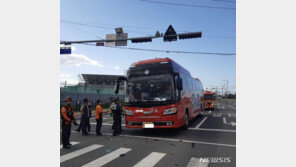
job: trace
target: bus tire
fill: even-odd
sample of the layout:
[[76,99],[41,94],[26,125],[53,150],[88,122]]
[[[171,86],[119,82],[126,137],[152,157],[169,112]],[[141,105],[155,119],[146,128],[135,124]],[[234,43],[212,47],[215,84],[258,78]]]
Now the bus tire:
[[185,117],[184,115],[185,123],[183,127],[184,130],[187,130],[189,125],[189,114],[187,109],[186,108]]

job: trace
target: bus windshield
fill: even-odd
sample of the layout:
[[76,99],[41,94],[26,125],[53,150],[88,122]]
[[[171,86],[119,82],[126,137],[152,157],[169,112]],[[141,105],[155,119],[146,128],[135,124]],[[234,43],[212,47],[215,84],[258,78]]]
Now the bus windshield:
[[204,96],[204,100],[213,100],[213,95],[211,94],[205,94]]
[[127,88],[127,92],[126,96],[127,98],[127,102],[146,102],[167,101],[171,101],[175,99],[174,88],[173,76],[169,74],[163,74],[161,75],[153,75],[149,76],[133,77],[128,79]]

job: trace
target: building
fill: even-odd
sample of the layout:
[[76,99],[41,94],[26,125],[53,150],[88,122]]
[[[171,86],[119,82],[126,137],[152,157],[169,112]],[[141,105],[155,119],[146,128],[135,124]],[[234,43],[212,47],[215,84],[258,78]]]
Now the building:
[[83,97],[87,97],[93,104],[97,99],[102,99],[103,103],[107,103],[111,102],[113,97],[118,96],[122,101],[124,98],[124,84],[122,83],[121,82],[119,94],[115,95],[114,91],[114,87],[118,77],[122,77],[122,75],[109,75],[89,74],[81,74],[77,77],[79,77],[79,83],[76,85],[68,85],[66,84],[60,88],[60,98],[62,103],[64,98],[68,96],[72,97],[74,103],[75,102],[81,102]]

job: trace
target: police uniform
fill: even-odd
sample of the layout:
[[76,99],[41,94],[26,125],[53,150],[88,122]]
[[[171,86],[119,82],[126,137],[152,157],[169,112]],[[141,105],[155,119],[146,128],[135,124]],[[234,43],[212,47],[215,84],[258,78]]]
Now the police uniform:
[[84,104],[82,108],[82,114],[81,118],[82,126],[82,134],[88,134],[86,130],[86,129],[89,125],[89,106],[86,104]]
[[113,119],[114,128],[113,135],[116,135],[121,132],[120,131],[121,114],[121,109],[118,103],[114,103],[111,108],[112,109]]
[[66,105],[62,107],[61,111],[62,127],[62,140],[63,146],[64,148],[68,148],[70,144],[69,140],[71,132],[71,122],[75,120],[74,113],[72,112],[72,108],[73,107],[69,106]]

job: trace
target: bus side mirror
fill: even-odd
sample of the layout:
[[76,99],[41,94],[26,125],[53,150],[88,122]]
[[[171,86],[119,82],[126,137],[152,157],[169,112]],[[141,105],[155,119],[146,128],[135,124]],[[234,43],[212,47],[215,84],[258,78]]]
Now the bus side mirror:
[[122,80],[127,81],[127,78],[125,77],[119,77],[117,80],[116,84],[115,85],[115,94],[118,94],[119,93],[119,89],[120,81]]
[[115,94],[118,94],[119,90],[119,83],[117,83],[119,82],[115,83],[115,88],[114,86]]
[[179,91],[183,90],[183,83],[181,78],[178,78],[177,81],[177,88]]

